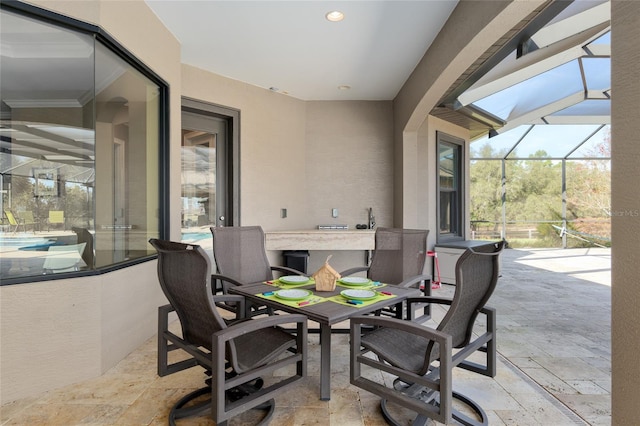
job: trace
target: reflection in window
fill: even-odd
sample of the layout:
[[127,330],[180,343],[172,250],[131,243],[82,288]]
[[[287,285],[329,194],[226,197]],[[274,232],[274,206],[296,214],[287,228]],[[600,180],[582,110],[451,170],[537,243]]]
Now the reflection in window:
[[182,214],[182,232],[188,240],[195,236],[199,237],[210,238],[208,227],[215,225],[216,211],[216,180],[218,144],[218,134],[210,131],[202,122],[203,118],[194,113],[183,111],[182,116],[183,120],[182,139],[182,180],[181,184]]
[[166,89],[102,44],[98,33],[79,32],[25,16],[3,7],[0,16],[1,39],[0,170],[2,221],[0,236],[1,265],[0,278],[3,282],[48,274],[96,269],[151,255],[148,239],[159,235],[159,154],[161,93]]

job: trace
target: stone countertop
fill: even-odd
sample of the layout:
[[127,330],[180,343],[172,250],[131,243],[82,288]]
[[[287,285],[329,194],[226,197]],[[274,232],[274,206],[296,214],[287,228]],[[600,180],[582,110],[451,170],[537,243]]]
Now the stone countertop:
[[280,231],[269,231],[265,232],[267,250],[373,250],[375,246],[375,230],[365,229],[367,230],[302,230]]

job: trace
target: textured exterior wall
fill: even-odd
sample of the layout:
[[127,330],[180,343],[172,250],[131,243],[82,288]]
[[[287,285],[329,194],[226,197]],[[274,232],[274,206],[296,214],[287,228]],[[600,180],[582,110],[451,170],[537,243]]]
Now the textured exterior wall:
[[[157,331],[157,306],[167,303],[157,282],[155,262],[147,262],[139,265],[99,276],[0,287],[0,404],[98,376],[113,366]],[[164,79],[170,86],[171,111],[180,111],[180,46],[142,0],[130,1],[62,1],[41,0],[28,2],[42,8],[100,26]],[[171,114],[171,140],[180,140],[179,114]],[[140,22],[144,22],[144,31],[140,30]],[[180,161],[176,170],[179,177]],[[178,227],[175,235],[179,238]]]
[[[266,230],[298,229],[304,226],[306,213],[305,140],[305,102],[294,98],[235,80],[230,79],[187,65],[182,65],[182,82],[183,96],[240,110],[240,137],[241,225],[260,225]],[[179,178],[177,188],[172,187],[172,200],[179,204],[180,196]],[[285,206],[289,209],[287,219],[281,219],[279,210]],[[179,143],[174,144],[173,149],[178,149],[177,153],[171,155],[179,155]]]
[[[378,226],[390,226],[392,221],[392,184],[393,174],[392,105],[391,101],[369,101],[327,102],[311,102],[307,103],[306,128],[306,140],[307,216],[307,225],[312,227],[321,224],[348,224],[351,229],[355,229],[355,224],[367,224],[368,208],[372,207]],[[339,217],[335,219],[331,217],[331,208],[339,208]]]
[[640,290],[639,284],[640,268],[638,249],[638,237],[640,233],[640,170],[640,144],[638,138],[640,131],[640,78],[638,72],[640,61],[640,46],[638,42],[640,35],[640,2],[613,0],[611,4],[612,8],[612,165],[612,390],[612,425],[638,425],[638,389],[640,385],[640,364],[637,357],[640,352]]

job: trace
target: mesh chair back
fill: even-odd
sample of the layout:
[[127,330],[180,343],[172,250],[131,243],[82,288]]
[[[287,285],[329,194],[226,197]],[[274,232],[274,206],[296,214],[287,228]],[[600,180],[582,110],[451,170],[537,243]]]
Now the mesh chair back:
[[375,248],[368,274],[369,279],[390,284],[398,284],[406,279],[423,273],[426,257],[426,249],[428,230],[422,230],[387,228],[377,228],[375,235]]
[[35,219],[32,211],[24,211],[19,213],[19,216],[21,220],[22,220],[24,224],[33,224],[35,223]]
[[452,335],[452,341],[453,347],[458,348],[466,345],[470,342],[474,322],[479,312],[491,297],[497,283],[499,272],[499,255],[503,248],[505,242],[499,242],[468,249],[462,254],[456,264],[456,287],[451,307],[439,325],[438,329]]
[[150,244],[158,251],[158,277],[162,290],[177,314],[181,324],[184,339],[194,344],[211,350],[211,340],[214,333],[226,327],[225,323],[215,308],[212,297],[211,278],[211,268],[209,258],[200,246],[156,239],[150,239]]
[[213,238],[213,252],[216,265],[219,273],[243,283],[256,283],[274,279],[266,254],[264,232],[260,226],[248,226],[244,227],[211,227]]
[[49,213],[49,223],[52,224],[60,224],[64,223],[65,220],[64,215],[64,211],[56,211],[50,210]]
[[19,225],[18,224],[18,222],[13,213],[9,210],[4,210],[5,215],[10,225],[15,226]]

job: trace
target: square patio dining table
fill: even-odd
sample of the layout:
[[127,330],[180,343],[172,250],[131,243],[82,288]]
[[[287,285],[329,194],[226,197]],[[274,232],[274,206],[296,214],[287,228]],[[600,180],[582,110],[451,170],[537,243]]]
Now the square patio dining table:
[[310,320],[319,323],[321,357],[320,370],[320,399],[326,401],[330,400],[331,367],[330,362],[332,326],[355,316],[370,313],[392,305],[401,305],[407,298],[420,295],[420,290],[416,288],[403,288],[390,285],[375,287],[381,292],[388,293],[372,301],[354,305],[348,304],[339,293],[347,287],[336,286],[334,291],[315,291],[315,284],[294,287],[312,291],[313,295],[310,300],[322,299],[321,303],[300,304],[264,295],[280,290],[276,285],[278,280],[272,282],[229,287],[229,292],[244,296],[248,301],[261,306],[267,305],[275,309],[291,313],[306,315]]

